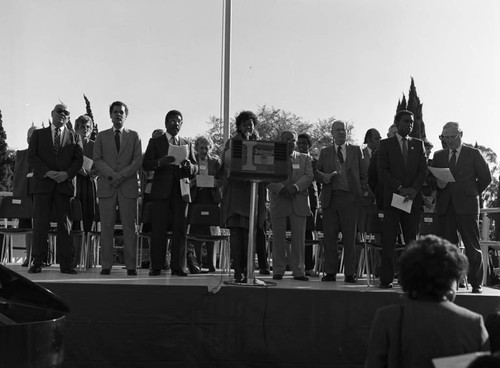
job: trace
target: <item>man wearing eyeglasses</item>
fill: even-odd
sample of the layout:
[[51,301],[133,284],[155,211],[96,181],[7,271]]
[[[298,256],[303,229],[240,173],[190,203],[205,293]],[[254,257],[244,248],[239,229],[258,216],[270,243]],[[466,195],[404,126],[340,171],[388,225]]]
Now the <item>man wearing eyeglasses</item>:
[[32,249],[33,265],[27,272],[32,273],[40,273],[42,264],[47,256],[47,240],[52,212],[54,208],[57,219],[57,253],[61,272],[67,274],[74,274],[78,273],[72,268],[73,250],[73,243],[70,235],[72,224],[70,217],[70,200],[74,195],[74,187],[72,180],[81,168],[83,164],[83,153],[79,135],[67,128],[70,112],[65,104],[57,104],[52,111],[52,122],[49,127],[35,130],[29,143],[28,154],[29,165],[34,169],[33,184],[33,193],[34,204],[33,221],[33,238]]
[[432,166],[438,168],[449,168],[454,178],[455,182],[447,182],[440,180],[436,180],[437,188],[437,196],[436,211],[439,217],[439,223],[440,235],[456,245],[459,241],[458,232],[464,244],[466,255],[469,261],[468,282],[472,285],[472,293],[482,293],[481,285],[483,272],[482,255],[479,240],[479,199],[482,193],[488,186],[492,180],[488,165],[478,149],[462,144],[462,137],[463,133],[458,123],[454,122],[449,122],[444,125],[440,139],[446,144],[446,148],[435,153],[432,162]]

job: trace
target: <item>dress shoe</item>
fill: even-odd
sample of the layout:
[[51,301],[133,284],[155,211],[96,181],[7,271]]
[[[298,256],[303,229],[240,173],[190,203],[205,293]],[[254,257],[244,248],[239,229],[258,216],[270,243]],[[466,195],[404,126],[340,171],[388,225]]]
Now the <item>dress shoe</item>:
[[102,275],[110,275],[110,271],[112,270],[109,269],[102,269],[100,273]]
[[153,269],[149,271],[149,276],[160,276],[161,274],[161,270],[159,269]]
[[61,273],[74,275],[78,273],[77,272],[74,268],[61,268],[60,271]]
[[130,276],[137,276],[137,274],[136,270],[127,270],[127,275]]
[[29,263],[29,260],[27,259],[22,263],[22,267],[28,267]]
[[201,271],[200,267],[199,267],[195,265],[191,265],[187,268],[189,268],[190,274],[197,274],[201,273]]
[[349,275],[345,276],[344,282],[347,283],[355,284],[356,283],[356,279],[354,275]]
[[208,266],[208,272],[211,273],[215,272],[216,270],[214,266],[213,265],[209,265],[211,266]]
[[321,281],[329,282],[330,281],[336,281],[336,275],[332,273],[327,273],[326,275],[322,277]]
[[282,280],[283,276],[282,274],[274,274],[272,278],[275,280]]
[[294,276],[294,280],[301,281],[309,281],[309,278],[307,276],[303,275],[301,276]]
[[472,289],[472,293],[477,294],[481,294],[482,292],[482,286],[480,285],[476,286],[473,286]]
[[28,273],[33,274],[37,273],[41,273],[42,269],[40,265],[35,265],[31,266],[28,270]]
[[379,288],[384,289],[388,289],[393,288],[393,283],[387,283],[381,282],[380,281]]
[[313,270],[308,270],[305,272],[306,276],[317,278],[319,277],[319,274]]
[[171,273],[171,275],[176,276],[178,276],[185,277],[189,275],[185,272],[181,270],[172,270]]
[[260,269],[259,270],[259,274],[262,275],[270,275],[270,271],[266,268],[262,268]]

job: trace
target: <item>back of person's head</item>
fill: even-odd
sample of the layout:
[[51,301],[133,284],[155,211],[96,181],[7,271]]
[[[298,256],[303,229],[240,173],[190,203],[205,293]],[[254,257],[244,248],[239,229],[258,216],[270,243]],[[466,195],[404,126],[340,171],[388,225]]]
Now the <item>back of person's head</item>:
[[400,259],[400,271],[399,275],[401,284],[408,297],[412,299],[426,299],[443,300],[455,288],[454,283],[467,273],[468,265],[468,261],[465,255],[463,255],[457,247],[446,240],[434,235],[427,235],[411,243]]
[[467,367],[468,368],[499,368],[500,366],[500,352],[497,352],[490,355],[483,355],[478,357],[471,362]]
[[165,134],[165,130],[163,129],[155,129],[152,133],[152,138],[156,138],[164,134]]

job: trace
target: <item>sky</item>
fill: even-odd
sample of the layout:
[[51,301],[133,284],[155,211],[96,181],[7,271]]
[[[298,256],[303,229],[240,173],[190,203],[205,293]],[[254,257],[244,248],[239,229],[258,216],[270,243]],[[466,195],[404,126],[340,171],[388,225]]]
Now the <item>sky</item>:
[[[428,138],[437,148],[442,127],[448,121],[459,121],[464,132],[464,142],[483,144],[500,154],[500,128],[496,111],[500,101],[500,0],[232,0],[231,85],[230,116],[265,105],[289,111],[312,123],[332,116],[354,122],[354,139],[361,145],[367,128],[378,128],[384,137],[393,119],[398,100],[407,93],[413,76],[422,105]],[[207,131],[209,117],[221,115],[221,67],[224,0],[0,0],[0,107],[9,148],[26,149],[26,132],[32,123],[46,125],[54,105],[61,101],[68,105],[73,121],[85,112],[84,93],[89,99],[100,130],[111,127],[108,110],[110,104],[117,99],[129,105],[128,128],[138,131],[145,149],[153,129],[164,128],[165,113],[172,109],[181,110],[185,119],[180,135],[191,137]]]

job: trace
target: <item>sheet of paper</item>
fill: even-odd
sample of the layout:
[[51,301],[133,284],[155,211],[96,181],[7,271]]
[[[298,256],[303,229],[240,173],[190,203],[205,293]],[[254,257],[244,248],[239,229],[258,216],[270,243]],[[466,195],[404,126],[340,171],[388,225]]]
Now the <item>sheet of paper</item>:
[[93,160],[85,156],[83,156],[83,169],[87,170],[85,171],[90,171],[92,167],[93,163]]
[[434,176],[438,179],[447,182],[455,182],[455,180],[449,168],[439,168],[429,167],[429,169]]
[[436,358],[432,360],[435,368],[465,368],[475,359],[480,356],[488,354],[485,352],[477,352],[473,353],[441,358]]
[[409,200],[405,201],[405,197],[397,194],[393,193],[392,201],[391,203],[392,207],[394,207],[404,211],[411,214],[411,210],[413,201]]
[[168,156],[171,156],[175,158],[175,162],[172,164],[178,165],[189,157],[188,156],[189,149],[188,145],[183,145],[179,146],[170,144],[172,145],[169,145]]
[[213,188],[214,186],[214,176],[212,175],[196,175],[196,186],[199,187],[204,187]]

